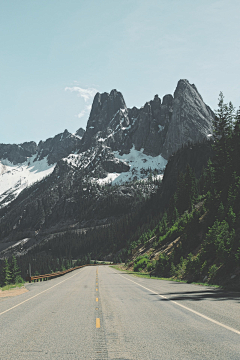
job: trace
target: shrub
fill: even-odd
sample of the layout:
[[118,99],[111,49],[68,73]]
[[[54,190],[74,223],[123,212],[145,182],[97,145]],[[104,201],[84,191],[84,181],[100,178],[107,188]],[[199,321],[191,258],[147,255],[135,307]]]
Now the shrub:
[[210,279],[213,279],[216,275],[218,268],[216,265],[217,264],[213,264],[209,269],[209,272],[208,272]]
[[134,271],[141,271],[146,267],[149,262],[149,260],[148,255],[142,255],[144,256],[140,256],[135,259],[134,264]]
[[17,275],[16,278],[16,284],[20,284],[25,282],[24,281],[23,278],[19,275]]
[[148,272],[152,271],[154,267],[152,262],[149,262],[147,265],[147,270]]

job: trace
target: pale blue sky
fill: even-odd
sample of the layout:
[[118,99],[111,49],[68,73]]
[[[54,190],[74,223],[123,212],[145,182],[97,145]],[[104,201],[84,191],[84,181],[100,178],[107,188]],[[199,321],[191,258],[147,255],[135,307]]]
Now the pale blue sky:
[[240,20],[240,0],[235,0],[68,0],[0,0],[0,118],[1,124],[0,143],[19,143],[32,140],[36,141],[43,140],[67,129],[74,133],[80,126],[85,127],[94,92],[108,92],[115,88],[122,92],[128,107],[143,105],[157,94],[162,98],[165,94],[174,92],[177,82],[181,78],[185,78],[196,85],[205,102],[214,109],[217,105],[218,94],[222,90],[227,101],[232,101],[237,108],[240,104]]

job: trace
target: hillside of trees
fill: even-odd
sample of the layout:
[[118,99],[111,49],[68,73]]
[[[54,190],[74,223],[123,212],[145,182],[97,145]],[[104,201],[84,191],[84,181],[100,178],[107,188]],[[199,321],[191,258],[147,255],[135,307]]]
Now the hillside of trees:
[[[213,283],[236,289],[240,287],[240,165],[239,161],[240,153],[240,109],[236,113],[232,103],[224,104],[224,95],[220,94],[218,110],[215,117],[214,128],[213,156],[198,181],[189,165],[184,173],[179,174],[176,191],[171,200],[167,210],[160,221],[153,230],[143,233],[136,244],[132,244],[132,255],[143,246],[142,255],[132,257],[130,264],[134,266],[134,270],[145,269],[150,269],[159,276],[170,277],[192,281]],[[153,253],[159,252],[158,258],[153,260]],[[151,247],[147,246],[152,242]]]

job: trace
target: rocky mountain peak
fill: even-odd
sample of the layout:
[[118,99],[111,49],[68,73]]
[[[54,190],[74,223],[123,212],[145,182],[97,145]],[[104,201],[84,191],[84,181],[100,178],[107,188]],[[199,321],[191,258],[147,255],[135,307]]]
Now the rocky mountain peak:
[[190,84],[190,82],[189,81],[185,79],[180,79],[182,80],[179,80],[175,91],[174,94],[174,99],[179,99],[184,96],[186,97],[187,96],[195,98],[197,97],[201,99],[203,102],[203,100],[196,87],[194,84]]
[[31,141],[32,142],[25,142],[21,144],[0,144],[0,159],[7,160],[13,164],[23,163],[30,157],[36,153],[37,149],[37,145],[35,142]]
[[80,138],[82,138],[85,132],[86,131],[82,128],[80,128],[76,131],[75,135],[79,137]]
[[162,102],[162,106],[172,106],[173,100],[173,96],[170,94],[168,94],[164,96]]
[[94,99],[92,108],[80,151],[85,151],[91,147],[95,147],[100,142],[104,145],[109,147],[114,151],[120,151],[120,153],[129,153],[134,146],[137,151],[141,150],[147,155],[156,156],[161,154],[165,159],[169,159],[172,153],[186,143],[200,141],[207,138],[212,132],[213,111],[205,104],[195,85],[190,83],[185,78],[178,81],[174,95],[168,94],[164,96],[162,102],[158,95],[154,96],[153,100],[146,102],[144,106],[139,109],[135,107],[131,109],[127,109],[124,99],[121,93],[115,89],[108,93],[96,94]]
[[190,84],[188,80],[179,80],[174,95],[172,102],[172,114],[165,140],[162,153],[165,158],[168,159],[172,153],[178,150],[183,145],[189,142],[193,143],[207,139],[209,135],[213,133],[212,125],[214,114],[210,108],[205,104],[195,85],[194,84]]
[[36,160],[41,160],[45,157],[47,157],[48,163],[49,164],[53,164],[60,160],[61,159],[67,156],[72,152],[76,151],[79,147],[81,143],[81,139],[79,139],[79,137],[75,135],[70,133],[66,128],[64,132],[57,135],[52,138],[49,138],[45,141],[40,141],[38,145],[38,154],[36,158]]
[[88,149],[90,145],[95,134],[102,131],[105,131],[107,128],[112,127],[111,123],[119,112],[120,115],[120,110],[127,113],[127,108],[122,94],[114,88],[110,93],[97,93],[94,98],[93,103],[90,114],[86,129],[86,133],[84,134],[83,139],[82,150],[84,151]]
[[106,93],[106,92],[102,94],[98,93],[95,96],[87,125],[87,129],[94,128],[94,132],[105,129],[108,125],[116,113],[121,109],[126,109],[126,105],[122,94],[115,89],[113,89],[110,94]]

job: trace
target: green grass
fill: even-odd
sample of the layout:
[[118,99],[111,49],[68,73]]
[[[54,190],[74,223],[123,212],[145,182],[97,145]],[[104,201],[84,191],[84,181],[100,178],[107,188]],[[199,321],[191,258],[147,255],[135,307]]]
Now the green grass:
[[129,274],[139,277],[155,279],[160,280],[173,281],[186,283],[188,281],[181,280],[170,278],[166,278],[154,276],[149,277],[151,276],[148,273],[136,272],[129,270],[125,270],[118,267],[120,266],[116,265],[109,266],[117,270],[122,271]]
[[15,288],[22,288],[20,287],[24,286],[25,283],[20,283],[16,284],[13,284],[7,285],[3,287],[0,287],[0,290],[5,291],[5,290],[9,290]]
[[[170,281],[184,283],[189,283],[185,280],[181,280],[174,278],[168,278],[153,276],[149,277],[151,276],[147,273],[136,272],[128,270],[121,269],[118,265],[112,265],[109,267],[111,267],[115,269],[135,276],[138,277],[160,280]],[[209,283],[196,282],[192,282],[191,284],[204,286],[217,288],[221,288],[221,286],[217,285],[207,284]]]

